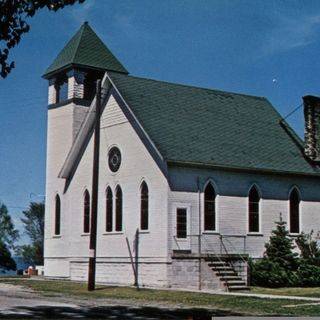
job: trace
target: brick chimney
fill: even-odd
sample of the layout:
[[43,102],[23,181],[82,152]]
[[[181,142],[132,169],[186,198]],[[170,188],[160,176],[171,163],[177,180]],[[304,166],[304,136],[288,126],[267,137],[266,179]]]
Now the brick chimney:
[[308,95],[303,97],[304,108],[305,126],[305,155],[311,160],[315,162],[320,162],[320,98],[315,96]]

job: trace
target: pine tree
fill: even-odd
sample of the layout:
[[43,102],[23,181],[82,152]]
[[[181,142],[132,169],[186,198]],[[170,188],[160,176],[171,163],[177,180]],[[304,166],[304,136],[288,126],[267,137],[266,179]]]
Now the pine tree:
[[292,251],[295,247],[293,243],[293,239],[289,236],[289,232],[286,228],[286,222],[283,221],[280,214],[280,220],[276,224],[276,228],[272,231],[269,242],[265,244],[266,251],[265,252],[265,257],[271,261],[277,263],[286,270],[296,270],[298,263],[298,254]]

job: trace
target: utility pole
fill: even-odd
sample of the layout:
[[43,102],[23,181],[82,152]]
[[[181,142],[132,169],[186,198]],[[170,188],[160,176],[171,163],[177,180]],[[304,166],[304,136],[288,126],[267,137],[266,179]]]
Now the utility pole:
[[98,78],[96,88],[96,113],[95,117],[94,138],[94,149],[93,164],[92,187],[91,217],[90,239],[89,254],[88,281],[88,291],[93,291],[95,288],[96,259],[97,228],[97,221],[98,199],[98,191],[99,169],[100,135],[100,127],[101,105],[101,80]]

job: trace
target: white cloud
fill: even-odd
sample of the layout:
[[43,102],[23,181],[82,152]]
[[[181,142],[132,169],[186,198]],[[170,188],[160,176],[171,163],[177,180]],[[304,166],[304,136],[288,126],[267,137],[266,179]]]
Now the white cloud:
[[274,26],[267,33],[261,48],[262,55],[268,55],[286,51],[297,48],[306,46],[316,41],[318,37],[317,38],[317,33],[320,28],[320,14],[316,14],[312,15],[299,17],[299,16],[294,17],[290,17],[282,15],[279,15],[276,17]]

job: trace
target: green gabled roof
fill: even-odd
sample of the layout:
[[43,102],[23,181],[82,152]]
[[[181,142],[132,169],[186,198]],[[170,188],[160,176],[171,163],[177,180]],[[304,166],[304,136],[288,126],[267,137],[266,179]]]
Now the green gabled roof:
[[105,45],[88,24],[89,23],[85,22],[58,55],[54,61],[45,72],[44,77],[46,78],[57,71],[73,66],[89,67],[112,71],[128,74],[128,72],[125,68]]
[[109,73],[113,82],[150,138],[166,161],[193,164],[213,165],[228,168],[233,168],[316,175],[320,173],[319,167],[311,165],[303,156],[303,142],[286,123],[281,125],[281,116],[265,98],[244,95],[176,84],[158,81],[113,73]]

